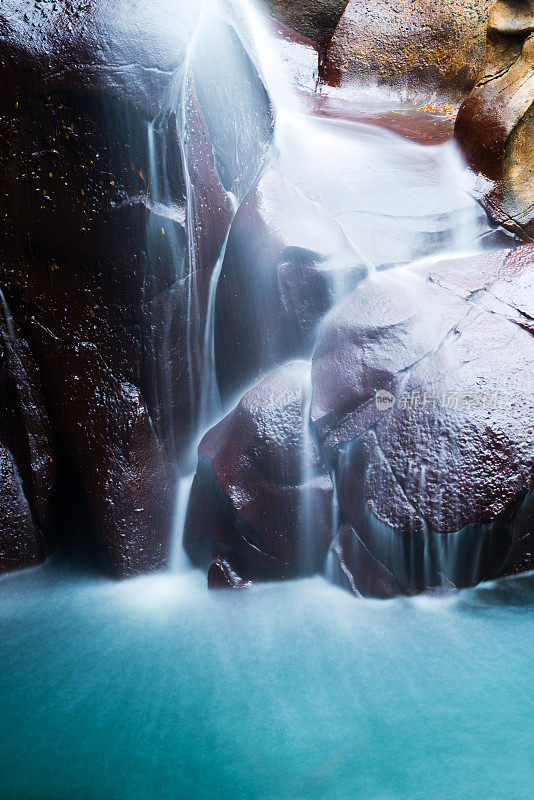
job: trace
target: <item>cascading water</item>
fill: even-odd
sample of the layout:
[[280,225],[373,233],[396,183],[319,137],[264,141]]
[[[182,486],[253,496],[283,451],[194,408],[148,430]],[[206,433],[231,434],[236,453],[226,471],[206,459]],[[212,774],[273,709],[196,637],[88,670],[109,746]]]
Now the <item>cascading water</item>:
[[[176,377],[171,370],[173,341],[172,314],[163,309],[163,334],[151,344],[156,360],[157,385],[156,400],[164,431],[168,434],[172,460],[176,463],[178,479],[172,564],[180,563],[179,553],[187,504],[195,463],[196,448],[202,435],[222,413],[217,381],[215,358],[215,299],[232,221],[240,203],[260,174],[265,154],[269,147],[272,121],[269,101],[247,55],[227,19],[228,11],[222,4],[212,3],[204,8],[182,64],[173,79],[162,111],[148,128],[150,206],[160,215],[150,217],[147,235],[147,253],[152,272],[156,271],[161,238],[167,235],[173,269],[167,278],[172,302],[173,289],[186,295],[181,310],[185,323],[181,331],[185,344],[182,355],[186,365],[188,429],[184,440],[177,442],[174,430],[184,423],[174,417],[174,397]],[[242,106],[234,115],[231,106],[239,95]],[[257,133],[247,122],[263,124]],[[166,217],[172,223],[167,230],[161,223]],[[171,170],[180,171],[178,181],[176,174],[169,179]]]
[[[185,320],[181,333],[188,388],[186,438],[176,442],[176,430],[183,426],[183,419],[176,416],[174,395],[183,389],[169,365],[176,359],[172,308],[163,309],[163,331],[152,345],[156,361],[156,401],[162,427],[169,437],[178,477],[172,564],[182,563],[181,544],[197,445],[204,433],[235,403],[236,398],[265,372],[266,366],[257,368],[222,398],[219,391],[220,359],[226,348],[217,337],[227,335],[216,326],[220,276],[237,262],[246,278],[251,305],[260,310],[271,274],[263,275],[252,253],[265,232],[252,225],[243,239],[235,234],[230,257],[227,250],[240,207],[250,191],[274,179],[278,207],[268,211],[274,217],[288,206],[296,213],[281,223],[289,229],[287,253],[333,253],[333,266],[323,267],[331,308],[367,273],[420,259],[428,261],[479,251],[492,232],[483,213],[471,198],[463,164],[452,142],[427,148],[370,125],[311,117],[281,71],[277,45],[260,14],[247,1],[205,4],[185,59],[171,84],[164,108],[147,130],[150,170],[147,200],[152,211],[146,237],[151,272],[156,275],[163,238],[171,255],[172,269],[165,279],[171,286],[170,301],[179,290],[187,297],[180,307]],[[290,334],[285,357],[311,354],[313,335],[303,344],[294,330]],[[309,407],[304,416],[304,485],[315,444],[309,426]],[[264,351],[273,351],[263,365],[281,363],[276,350],[279,333],[273,329],[263,342]],[[303,497],[303,549],[310,503]],[[439,571],[453,572],[448,555]],[[338,513],[334,496],[332,524],[338,525]]]

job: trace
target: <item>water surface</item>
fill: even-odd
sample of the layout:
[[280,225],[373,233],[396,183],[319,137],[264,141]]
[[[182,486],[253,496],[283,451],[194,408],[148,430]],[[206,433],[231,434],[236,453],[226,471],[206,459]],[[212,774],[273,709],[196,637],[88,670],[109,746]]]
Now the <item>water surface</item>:
[[85,576],[56,561],[37,569],[0,580],[0,797],[5,798],[124,800],[131,798],[196,798],[340,800],[531,800],[534,796],[534,739],[532,687],[534,655],[534,576],[510,579],[447,597],[363,602],[319,578],[258,587],[242,593],[207,592],[204,575],[194,572],[144,577],[121,583]]

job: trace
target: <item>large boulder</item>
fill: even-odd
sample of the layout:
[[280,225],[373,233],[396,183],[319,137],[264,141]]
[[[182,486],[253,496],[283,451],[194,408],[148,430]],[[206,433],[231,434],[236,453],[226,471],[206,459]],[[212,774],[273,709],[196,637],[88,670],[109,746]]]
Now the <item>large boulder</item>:
[[[0,169],[3,179],[0,195],[0,285],[13,316],[13,326],[33,362],[43,388],[42,403],[56,445],[61,485],[74,480],[83,494],[105,565],[117,576],[161,568],[166,563],[172,528],[173,486],[178,456],[194,442],[205,401],[202,387],[205,374],[214,373],[212,273],[218,269],[235,209],[259,178],[272,142],[273,116],[269,98],[249,53],[222,12],[198,27],[200,4],[87,2],[17,3],[6,0],[0,11],[0,60],[1,100]],[[4,441],[14,458],[32,514],[39,525],[48,505],[42,459],[30,462],[25,450],[35,445],[35,427],[29,426],[28,446]]]
[[479,195],[491,217],[504,226],[530,240],[534,238],[534,56],[534,3],[530,0],[499,0],[492,7],[489,19],[486,56],[475,87],[460,109],[456,122],[456,135],[470,166],[480,177]]
[[308,426],[309,363],[298,361],[283,366],[246,393],[233,411],[206,434],[200,445],[198,466],[192,487],[185,528],[184,546],[193,563],[200,566],[210,566],[210,585],[242,586],[247,579],[285,578],[316,572],[332,538],[332,482]]
[[401,592],[414,593],[438,586],[466,586],[497,575],[532,568],[534,529],[532,522],[532,492],[534,477],[534,395],[532,386],[534,317],[534,247],[523,247],[513,251],[500,251],[462,260],[392,272],[366,280],[324,321],[313,361],[311,418],[318,438],[335,467],[338,496],[344,524],[334,548],[342,577],[358,593],[385,596]]
[[328,81],[336,84],[360,82],[389,85],[407,90],[418,95],[427,95],[433,91],[456,98],[464,96],[473,86],[484,57],[487,17],[492,0],[414,0],[350,0],[330,42],[327,55],[326,72]]
[[157,114],[170,79],[183,60],[186,48],[199,17],[201,4],[182,3],[173,6],[165,0],[119,0],[100,2],[92,0],[65,0],[38,2],[3,0],[0,15],[0,68],[2,76],[2,102],[7,108],[29,95],[42,96],[50,92],[67,91],[83,94],[106,94],[130,102],[148,118]]

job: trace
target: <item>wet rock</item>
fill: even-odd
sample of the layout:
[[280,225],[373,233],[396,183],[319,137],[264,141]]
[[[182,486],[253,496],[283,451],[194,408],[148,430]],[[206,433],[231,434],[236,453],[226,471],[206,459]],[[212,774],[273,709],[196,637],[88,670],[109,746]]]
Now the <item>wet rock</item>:
[[346,584],[356,596],[366,597],[371,596],[389,598],[397,596],[402,593],[402,589],[391,571],[367,548],[351,525],[345,524],[341,529],[332,546],[331,550],[337,561],[336,565],[339,571],[334,577]]
[[242,569],[242,566],[235,557],[231,558],[224,556],[220,556],[213,560],[208,570],[208,587],[211,589],[239,589],[248,588],[252,585],[251,581],[243,578],[237,570]]
[[185,530],[184,545],[194,564],[207,566],[213,558],[224,556],[238,557],[247,576],[253,579],[283,578],[316,572],[332,538],[332,482],[307,427],[307,391],[310,366],[305,362],[292,362],[273,373],[244,395],[235,409],[206,434],[199,447],[199,463],[192,489]]
[[274,19],[269,19],[264,21],[273,34],[271,45],[275,51],[276,59],[272,65],[279,69],[280,79],[291,84],[303,100],[305,96],[310,99],[316,96],[319,80],[320,63],[319,45],[311,39],[298,33],[294,30]]
[[156,437],[145,405],[138,388],[120,377],[113,354],[95,343],[56,347],[44,360],[44,379],[53,424],[62,447],[63,456],[80,477],[95,524],[101,554],[105,565],[114,575],[123,576],[152,571],[165,566],[168,554],[171,524],[172,494],[164,455]]
[[[359,99],[357,105],[350,97],[350,93],[346,93],[330,92],[327,87],[323,87],[323,91],[307,98],[309,106],[315,114],[350,122],[358,122],[382,127],[421,144],[442,144],[453,137],[455,116],[459,107],[440,104],[421,105],[414,99],[409,102],[399,103],[397,108],[384,108],[385,98],[378,95],[374,98],[371,93],[367,102]],[[388,106],[394,103],[388,102]]]
[[[215,16],[199,28],[189,56],[187,76],[172,87],[171,96],[163,115],[167,120],[167,131],[156,128],[155,137],[164,139],[157,150],[160,157],[157,172],[167,175],[170,165],[167,154],[161,157],[161,147],[168,147],[169,140],[180,143],[183,179],[183,240],[184,256],[183,271],[175,276],[175,281],[148,300],[145,306],[145,327],[150,333],[145,361],[147,373],[155,376],[146,382],[150,406],[164,442],[169,444],[172,459],[187,471],[192,446],[196,449],[199,431],[211,419],[218,402],[214,346],[215,292],[235,211],[260,177],[270,153],[274,126],[273,112],[269,96],[250,57],[231,26]],[[156,222],[153,237],[160,238],[161,231]],[[160,192],[164,205],[168,203],[165,192]],[[182,252],[181,240],[174,252]],[[154,274],[161,270],[156,266],[150,269]],[[173,212],[167,204],[169,219]]]
[[210,367],[209,340],[206,336],[206,324],[210,295],[211,271],[206,269],[194,273],[183,280],[177,282],[147,303],[145,309],[145,325],[150,334],[144,353],[146,379],[146,395],[160,439],[168,456],[185,471],[194,469],[196,456],[195,445],[198,440],[199,428],[212,407],[217,389],[215,382],[215,369]]
[[18,474],[11,455],[7,449],[0,442],[0,573],[25,567],[34,566],[42,562],[46,554],[46,550],[44,540],[33,519],[31,511],[23,492]]
[[[119,576],[163,567],[171,533],[172,484],[177,458],[195,440],[204,402],[201,388],[214,360],[205,361],[211,275],[224,248],[234,209],[260,176],[272,142],[273,116],[269,98],[246,50],[226,20],[213,18],[197,35],[185,68],[182,62],[201,8],[160,2],[125,4],[106,2],[11,3],[7,0],[0,9],[0,77],[2,81],[0,159],[3,188],[0,194],[0,282],[18,330],[44,386],[43,402],[57,448],[62,476],[74,476],[83,489],[105,566]],[[35,519],[44,515],[36,460],[31,467],[12,449]]]
[[4,297],[0,290],[0,439],[9,449],[15,462],[24,494],[36,523],[42,530],[50,524],[50,506],[57,479],[57,458],[42,390],[39,370],[28,345],[15,325]]
[[[261,174],[271,147],[274,127],[274,115],[269,96],[256,66],[232,25],[222,18],[215,16],[205,22],[196,33],[193,50],[190,56],[190,70],[201,109],[205,119],[213,151],[214,165],[223,189],[239,202],[246,196]],[[197,131],[192,124],[187,131],[187,137],[193,142]]]
[[462,105],[456,121],[456,136],[472,169],[480,176],[479,195],[491,217],[502,225],[529,240],[534,239],[534,166],[532,156],[534,145],[533,103],[534,99],[534,7],[529,0],[500,0],[492,6],[489,18],[486,55],[474,89]]
[[465,586],[515,569],[513,561],[532,567],[532,528],[524,524],[525,506],[534,480],[534,397],[532,392],[534,284],[532,278],[534,248],[524,247],[514,251],[499,251],[471,258],[392,272],[365,281],[324,321],[313,361],[311,417],[318,437],[334,462],[340,507],[349,527],[343,531],[335,549],[343,572],[360,592],[388,596],[396,583],[402,592],[415,593],[437,586]]
[[268,0],[268,7],[276,18],[285,25],[317,43],[321,49],[325,48],[347,4],[347,0],[300,0],[296,3],[292,0]]
[[437,3],[426,0],[375,0],[371,3],[360,0],[350,0],[336,29],[327,52],[326,69],[327,81],[334,83],[369,82],[404,88],[419,95],[435,91],[447,96],[463,97],[473,86],[484,57],[486,21],[492,0],[469,0],[463,3],[456,0],[441,0]]
[[108,94],[132,104],[149,119],[158,112],[170,78],[182,62],[187,44],[195,27],[200,10],[200,4],[180,4],[179,8],[163,0],[140,1],[112,0],[97,2],[90,0],[59,0],[55,2],[20,2],[16,0],[3,0],[0,16],[0,69],[2,73],[2,100],[11,106],[13,99],[62,90],[82,94]]
[[276,169],[269,167],[240,207],[232,224],[217,290],[215,332],[218,383],[223,399],[234,396],[278,365],[293,358],[310,357],[315,342],[318,324],[330,307],[365,275],[366,267],[337,222],[281,175]]
[[57,458],[52,444],[50,427],[43,400],[39,371],[28,346],[14,322],[4,296],[0,289],[0,572],[36,565],[45,559],[46,549],[42,532],[50,523],[50,509],[57,478]]

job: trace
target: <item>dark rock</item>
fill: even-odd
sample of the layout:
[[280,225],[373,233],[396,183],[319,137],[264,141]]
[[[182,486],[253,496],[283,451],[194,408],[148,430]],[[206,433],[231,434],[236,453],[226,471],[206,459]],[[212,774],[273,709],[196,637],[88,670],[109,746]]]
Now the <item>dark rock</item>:
[[241,589],[250,587],[252,582],[243,578],[236,570],[242,568],[240,564],[235,564],[238,560],[234,555],[233,559],[226,556],[220,556],[212,561],[208,570],[208,587],[211,589],[224,589],[228,588],[235,589]]
[[292,0],[268,0],[268,7],[276,18],[285,25],[312,40],[324,51],[333,32],[347,4],[347,0],[300,0],[296,2]]
[[0,439],[9,449],[15,461],[25,495],[37,525],[43,530],[50,522],[50,505],[57,479],[57,458],[53,444],[49,421],[43,398],[39,371],[28,345],[15,325],[6,302],[0,289]]
[[[0,78],[2,82],[0,160],[4,189],[0,194],[0,284],[12,312],[22,366],[40,375],[45,398],[38,397],[33,372],[29,379],[33,399],[17,388],[18,417],[28,416],[31,402],[49,417],[65,485],[65,472],[75,477],[83,488],[107,568],[120,575],[163,567],[169,549],[173,499],[171,488],[177,459],[195,441],[206,400],[201,387],[215,370],[209,333],[211,276],[223,251],[234,209],[260,176],[272,142],[273,117],[270,101],[251,59],[226,20],[213,18],[198,31],[184,67],[184,56],[201,9],[159,2],[119,4],[112,2],[13,3],[6,0],[0,11]],[[32,462],[9,441],[34,517],[42,524],[50,480],[35,441],[37,422],[25,418],[28,442],[16,435],[18,449],[34,449]],[[40,449],[49,432],[38,432]],[[11,421],[5,426],[16,438]]]
[[3,294],[0,289],[0,572],[36,565],[44,560],[47,551],[41,531],[50,523],[50,508],[57,477],[56,458],[52,443],[48,419],[43,400],[39,372],[28,346],[14,322]]
[[3,0],[0,15],[0,70],[2,74],[2,100],[11,105],[14,99],[61,90],[83,94],[108,94],[132,104],[149,119],[158,112],[170,79],[183,60],[186,47],[198,19],[200,5],[182,3],[177,7],[163,0],[142,1],[110,0],[99,2],[92,0],[58,0],[54,2],[21,2],[17,0]]
[[282,578],[315,572],[332,539],[332,483],[307,426],[307,392],[310,367],[304,362],[294,362],[277,370],[248,392],[230,414],[206,434],[199,447],[199,463],[192,489],[183,543],[194,564],[206,565],[223,553],[238,557],[251,579]]
[[[442,584],[463,586],[516,569],[511,562],[519,560],[525,568],[532,568],[532,528],[525,527],[525,503],[534,481],[534,398],[532,394],[534,291],[532,276],[534,248],[524,247],[514,251],[500,251],[468,259],[389,273],[365,281],[324,321],[313,362],[311,416],[320,441],[334,459],[340,508],[351,528],[345,529],[336,549],[346,575],[350,573],[358,590],[385,595],[392,592],[388,572],[404,592],[413,593]],[[380,566],[372,579],[365,578],[370,557]]]
[[427,0],[375,0],[371,3],[361,0],[350,0],[336,29],[328,48],[325,72],[329,82],[336,83],[367,82],[405,88],[420,95],[436,90],[445,96],[463,97],[473,86],[484,57],[486,24],[491,0],[443,0],[434,3]]
[[9,451],[0,443],[0,572],[3,572],[36,565],[44,560],[46,553],[44,539],[35,524],[27,501],[24,495],[16,468]]
[[351,525],[344,524],[332,546],[332,552],[335,556],[341,573],[340,578],[344,578],[352,592],[359,597],[376,596],[384,598],[393,597],[403,593],[392,572],[372,554],[359,537]]
[[534,8],[530,0],[500,0],[492,5],[488,26],[486,56],[475,87],[461,107],[456,122],[456,136],[472,169],[481,176],[479,195],[490,216],[498,223],[529,240],[534,239],[534,166],[532,155],[534,148],[534,41],[532,35],[534,27]]
[[56,347],[44,360],[44,380],[53,424],[66,457],[79,473],[89,505],[95,520],[103,557],[108,568],[118,576],[129,575],[161,568],[165,565],[169,549],[169,534],[171,527],[172,494],[164,455],[156,437],[143,400],[137,387],[122,378],[113,361],[113,354],[101,346],[92,343]]
[[196,272],[162,292],[145,306],[145,328],[150,331],[150,338],[144,350],[145,375],[153,377],[146,380],[146,396],[152,412],[155,426],[169,456],[187,472],[193,469],[196,453],[192,449],[196,442],[199,428],[212,403],[216,390],[214,369],[210,369],[205,330],[210,296],[211,272],[207,269]]

